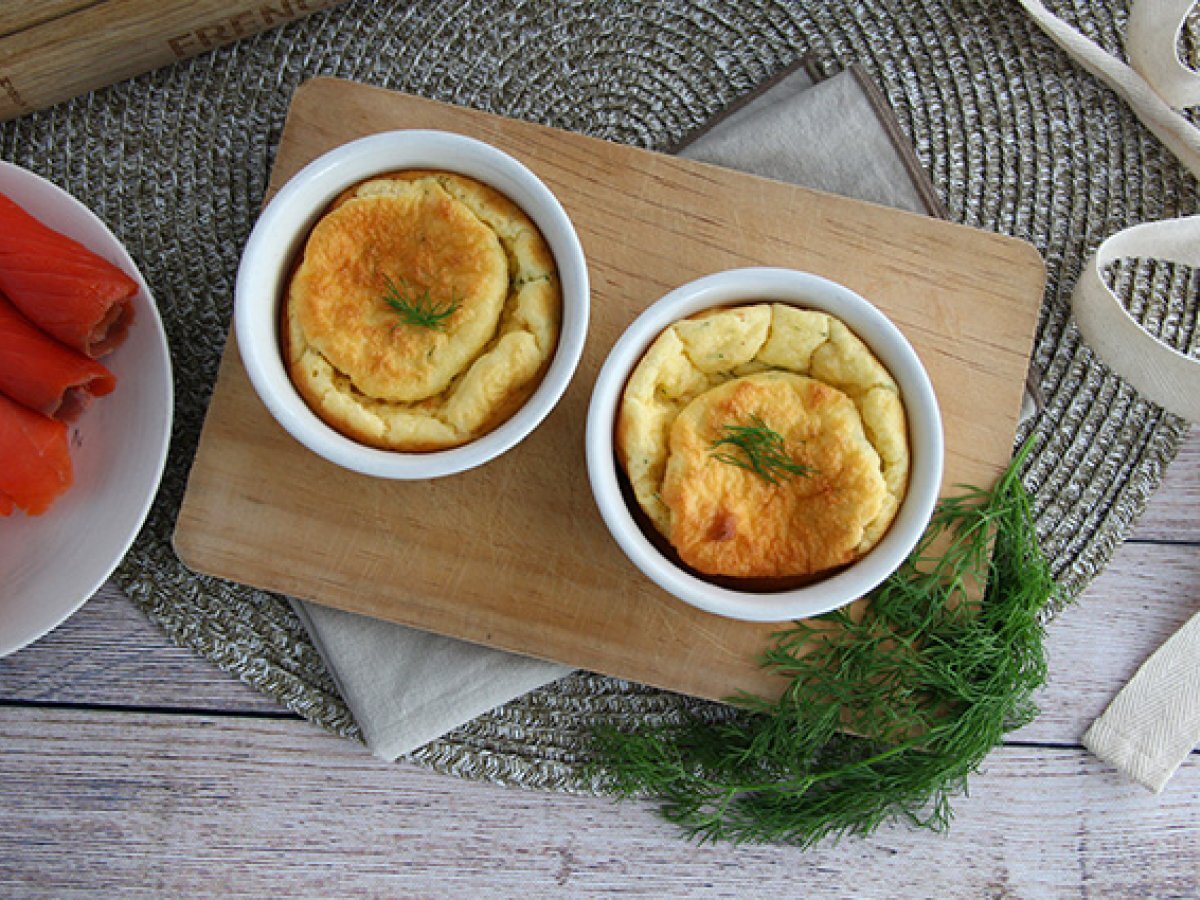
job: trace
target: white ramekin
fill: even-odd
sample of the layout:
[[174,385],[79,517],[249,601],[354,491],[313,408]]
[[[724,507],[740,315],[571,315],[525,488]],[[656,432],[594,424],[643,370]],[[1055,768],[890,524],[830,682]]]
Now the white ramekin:
[[[302,445],[337,465],[367,475],[391,479],[427,479],[465,471],[485,463],[512,448],[536,428],[560,400],[578,365],[588,329],[590,295],[586,260],[573,225],[556,197],[528,167],[489,144],[455,133],[424,130],[403,130],[376,134],[347,143],[317,158],[288,181],[263,210],[244,249],[236,280],[234,318],[237,346],[253,387],[274,418]],[[295,389],[286,372],[280,339],[280,306],[290,270],[312,226],[339,192],[368,177],[404,169],[435,169],[470,176],[497,189],[524,210],[540,229],[555,256],[563,297],[563,322],[555,355],[539,386],[523,407],[495,430],[459,448],[413,453],[371,448],[342,435],[315,415]]]
[[[773,622],[800,619],[831,611],[867,594],[897,568],[914,548],[930,520],[941,486],[944,449],[940,410],[931,382],[917,354],[900,331],[879,309],[846,287],[810,273],[778,268],[748,268],[720,272],[681,286],[652,305],[629,326],[612,349],[595,382],[588,413],[585,442],[588,473],[596,503],[611,534],[629,559],[650,579],[677,598],[707,612],[743,620]],[[687,572],[659,552],[639,527],[622,494],[614,445],[615,424],[622,394],[629,376],[653,340],[672,323],[709,308],[767,301],[781,302],[823,311],[840,319],[866,343],[896,379],[907,412],[912,462],[908,489],[896,518],[883,540],[862,559],[834,575],[803,587],[779,592],[740,591],[718,586]]]

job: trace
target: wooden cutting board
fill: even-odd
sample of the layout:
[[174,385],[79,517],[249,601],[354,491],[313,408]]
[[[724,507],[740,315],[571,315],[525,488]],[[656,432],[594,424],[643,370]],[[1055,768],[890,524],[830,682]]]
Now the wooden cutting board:
[[778,688],[755,662],[776,626],[738,622],[696,611],[652,585],[626,560],[601,521],[590,494],[583,453],[584,419],[594,377],[619,333],[648,304],[682,282],[728,267],[766,264],[801,268],[840,281],[877,303],[896,322],[924,359],[943,407],[947,450],[944,484],[990,485],[1009,459],[1043,287],[1042,259],[1029,244],[974,229],[523,122],[337,80],[321,79],[304,84],[293,99],[271,178],[272,192],[317,155],[356,137],[394,128],[433,128],[461,132],[494,144],[529,165],[557,194],[578,230],[590,267],[593,318],[584,357],[564,400],[533,435],[509,454],[472,472],[426,483],[387,482],[340,470],[305,450],[274,422],[251,388],[231,339],[227,346],[177,524],[174,546],[186,565],[198,571],[379,618],[702,697],[721,699],[740,689],[769,693]]

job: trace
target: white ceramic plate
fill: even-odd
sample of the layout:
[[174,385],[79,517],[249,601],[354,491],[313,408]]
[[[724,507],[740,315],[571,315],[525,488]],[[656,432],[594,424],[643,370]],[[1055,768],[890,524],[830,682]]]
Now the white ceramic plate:
[[114,392],[93,402],[72,426],[70,440],[75,484],[44,514],[31,518],[18,510],[0,520],[0,656],[8,655],[42,637],[79,609],[107,579],[129,548],[144,521],[161,479],[170,438],[173,397],[170,357],[162,324],[150,291],[132,259],[108,228],[85,206],[57,186],[13,164],[0,161],[0,190],[44,223],[64,233],[125,270],[138,284],[134,321],[122,346],[101,360],[119,379]]

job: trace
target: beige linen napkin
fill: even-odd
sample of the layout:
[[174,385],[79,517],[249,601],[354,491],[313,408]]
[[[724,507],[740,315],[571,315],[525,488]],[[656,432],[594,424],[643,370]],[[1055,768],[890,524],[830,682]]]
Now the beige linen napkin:
[[1193,617],[1149,658],[1098,719],[1094,721],[1081,740],[1087,748],[1154,792],[1160,792],[1181,763],[1188,757],[1200,734],[1200,613]]
[[[1134,225],[1105,239],[1085,265],[1072,296],[1072,309],[1082,337],[1108,366],[1152,402],[1183,418],[1200,422],[1200,361],[1165,345],[1133,319],[1104,280],[1104,267],[1121,258],[1151,258],[1200,267],[1200,215]],[[1195,177],[1200,178],[1200,130],[1177,110],[1200,104],[1200,74],[1184,66],[1177,56],[1177,41],[1196,0],[1134,0],[1130,7],[1125,47],[1129,63],[1123,62],[1050,13],[1039,0],[1020,0],[1027,12],[1048,35],[1080,65],[1110,86]],[[1154,653],[1083,736],[1083,745],[1133,779],[1158,793],[1200,739],[1200,614]]]
[[521,656],[315,604],[293,601],[294,607],[307,628],[374,755],[392,761],[501,704],[569,673],[572,669],[557,664]]
[[[922,213],[941,214],[940,203],[880,94],[856,67],[817,83],[801,61],[687,138],[677,148],[684,156]],[[519,656],[305,602],[292,603],[307,628],[374,754],[394,760],[481,714],[571,671],[560,665]]]

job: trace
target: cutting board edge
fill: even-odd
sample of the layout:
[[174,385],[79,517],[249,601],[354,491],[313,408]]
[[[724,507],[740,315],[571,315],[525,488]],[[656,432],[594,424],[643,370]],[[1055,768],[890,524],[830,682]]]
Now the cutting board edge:
[[[517,119],[493,112],[425,97],[407,92],[329,75],[316,75],[302,82],[294,92],[281,134],[280,146],[288,136],[289,123],[295,128],[294,113],[309,101],[308,96],[326,89],[346,90],[400,98],[433,109],[449,110],[491,123],[500,129],[518,122],[523,127],[587,144],[618,148],[623,152],[696,172],[709,172],[768,185],[782,186],[786,190],[832,198],[846,206],[872,209],[885,215],[916,219],[924,223],[932,219],[948,229],[954,229],[986,242],[1013,247],[1017,253],[1027,256],[1030,268],[1036,270],[1043,287],[1046,276],[1046,263],[1039,249],[1026,239],[943,218],[933,218],[928,215],[751,173],[733,170],[721,165],[669,154],[659,150],[630,145],[525,119]],[[273,167],[267,199],[288,180],[276,184]],[[404,129],[382,128],[363,135]]]
[[[1006,249],[1014,241],[1025,246],[1015,251],[1013,263],[1028,275],[1033,275],[1038,288],[1036,297],[1030,295],[1026,301],[1026,290],[1022,289],[1020,308],[1023,323],[1028,325],[1031,335],[1036,328],[1036,310],[1040,308],[1042,290],[1044,289],[1045,266],[1041,256],[1032,245],[1024,241],[941,220],[931,220],[925,216],[896,210],[829,194],[840,204],[856,204],[882,211],[889,215],[915,216],[926,228],[929,222],[935,221],[938,228],[954,229],[958,233],[962,230]],[[483,111],[467,109],[438,101],[432,101],[411,95],[336,78],[322,77],[320,81],[340,86],[349,85],[356,89],[378,91],[381,95],[398,97],[413,103],[428,104],[461,114],[485,116],[523,128],[531,128],[576,140],[592,141],[619,149],[623,153],[647,153],[659,163],[673,164],[681,162],[689,166],[698,166],[724,173],[732,171],[721,167],[693,161],[680,160],[652,151],[647,151],[581,135],[576,135],[533,123],[505,119]],[[478,639],[478,631],[474,638],[461,633],[455,633],[433,624],[424,627],[419,623],[406,620],[401,623],[418,629],[447,635],[485,646],[496,646],[544,659],[553,659],[569,666],[575,666],[619,677],[630,677],[670,690],[681,691],[710,699],[718,699],[729,694],[730,690],[712,691],[695,690],[694,682],[689,682],[690,687],[674,681],[634,675],[629,671],[618,671],[611,667],[584,664],[582,659],[569,660],[555,653],[538,656],[527,647],[511,647]],[[212,571],[214,567],[206,564],[212,562],[213,558],[205,558],[205,552],[201,544],[191,542],[188,535],[178,536],[179,529],[187,526],[182,512],[176,527],[176,534],[173,542],[176,552],[190,569],[237,583],[256,585],[252,580],[226,576],[220,571]],[[343,602],[315,600],[311,601],[322,605],[362,613],[363,609],[354,609]],[[205,434],[214,408],[211,404],[205,420]],[[733,177],[749,179],[756,177],[734,171]],[[811,190],[790,185],[784,185],[790,189],[811,192]],[[214,400],[222,387],[219,379],[214,393]],[[190,495],[191,472],[189,473],[189,490],[185,498],[185,505]],[[338,143],[354,139],[356,135],[350,134]],[[396,622],[398,616],[378,616]],[[758,179],[766,184],[779,184],[768,179]],[[1029,352],[1017,354],[1027,361]],[[193,459],[193,471],[198,460]],[[1015,433],[1016,421],[1014,416],[1013,427]],[[259,589],[272,590],[259,585]],[[298,157],[303,158],[305,154],[301,153]],[[1036,265],[1032,260],[1036,255]],[[320,154],[314,151],[313,156]],[[232,332],[229,337],[232,342]],[[223,551],[217,550],[218,555]]]

